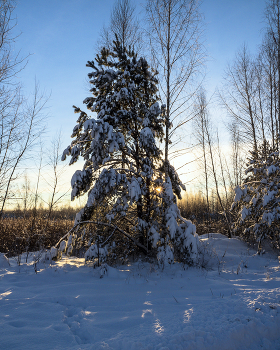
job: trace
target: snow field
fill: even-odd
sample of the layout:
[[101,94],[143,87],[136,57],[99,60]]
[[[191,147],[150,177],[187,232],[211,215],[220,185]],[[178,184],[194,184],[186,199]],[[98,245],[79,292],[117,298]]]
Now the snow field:
[[84,264],[82,259],[64,258],[51,266],[40,262],[37,275],[32,264],[24,264],[19,268],[15,260],[10,259],[9,264],[2,254],[0,258],[0,349],[78,349],[171,350],[175,349],[194,350],[280,349],[280,267],[277,257],[270,253],[259,256],[236,238],[230,239],[218,234],[214,234],[209,239],[203,236],[203,243],[206,247],[204,257],[208,264],[208,269],[189,268],[185,270],[177,264],[167,267],[162,271],[155,265],[139,262],[116,268],[109,267],[106,275],[100,279],[100,271]]

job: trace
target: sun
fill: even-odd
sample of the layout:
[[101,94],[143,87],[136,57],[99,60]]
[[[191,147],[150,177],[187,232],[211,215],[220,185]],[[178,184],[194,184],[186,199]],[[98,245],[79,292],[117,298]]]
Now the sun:
[[156,190],[157,193],[159,194],[162,190],[162,188],[161,187],[157,187]]

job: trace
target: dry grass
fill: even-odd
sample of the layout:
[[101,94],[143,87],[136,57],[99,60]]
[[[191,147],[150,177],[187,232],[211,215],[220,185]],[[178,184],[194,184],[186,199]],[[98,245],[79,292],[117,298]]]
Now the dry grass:
[[35,218],[31,217],[7,217],[2,219],[0,225],[0,252],[4,253],[8,253],[8,255],[16,255],[26,251],[35,251],[44,248],[49,248],[55,244],[56,244],[59,239],[73,227],[74,221],[70,219],[56,218],[58,219],[47,221],[44,217],[40,216]]
[[210,219],[210,222],[206,221],[201,223],[202,222],[198,222],[195,220],[193,220],[193,222],[196,226],[196,231],[198,235],[201,235],[211,233],[220,233],[227,236],[228,235],[228,231],[226,223],[224,218],[220,218],[222,219]]
[[[19,210],[15,211],[6,212],[0,223],[0,253],[6,253],[10,256],[19,254],[23,252],[27,252],[36,251],[42,248],[48,249],[57,243],[61,237],[65,235],[73,226],[74,222],[75,214],[79,209],[67,208],[63,208],[52,212],[52,220],[47,220],[47,210],[37,211],[35,216],[32,210],[24,212]],[[213,211],[208,215],[206,202],[202,195],[189,193],[179,203],[179,207],[184,217],[193,221],[197,228],[198,235],[214,232],[227,234],[226,226],[223,215],[218,214],[218,208],[212,207]],[[127,241],[125,256],[137,254],[133,247]],[[119,237],[119,241],[115,234],[114,239],[116,244],[120,249],[124,249],[123,241],[123,237]],[[88,226],[87,230],[91,233],[96,232],[96,228]]]
[[209,204],[210,213],[208,213],[206,198],[199,192],[195,193],[189,192],[184,195],[183,199],[178,202],[178,206],[181,212],[182,216],[190,220],[195,224],[198,235],[209,233],[220,233],[226,235],[228,234],[227,225],[224,217],[221,213],[222,209],[221,209],[217,199],[213,194],[209,199]]

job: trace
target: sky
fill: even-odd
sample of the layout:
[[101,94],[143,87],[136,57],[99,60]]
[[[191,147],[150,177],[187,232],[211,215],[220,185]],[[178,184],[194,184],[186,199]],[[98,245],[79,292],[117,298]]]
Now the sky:
[[[20,51],[21,58],[28,56],[28,64],[20,73],[18,77],[22,84],[26,95],[31,96],[34,90],[35,78],[45,96],[49,96],[45,111],[48,137],[45,141],[47,145],[60,130],[62,134],[62,149],[66,148],[71,141],[70,136],[77,117],[73,112],[73,105],[83,107],[82,101],[89,96],[87,80],[87,75],[90,71],[85,65],[88,60],[95,59],[96,47],[102,27],[109,23],[111,10],[116,0],[18,0],[15,12],[17,18],[16,35],[20,34],[14,48],[15,52]],[[234,58],[237,51],[245,43],[253,54],[261,43],[262,29],[265,25],[263,15],[265,0],[204,0],[201,5],[201,11],[204,16],[204,43],[207,50],[206,75],[204,84],[210,97],[216,89],[221,87],[222,79],[226,67]],[[211,112],[218,126],[222,126],[223,122],[220,107],[214,103],[211,107]],[[140,1],[136,7],[138,11],[143,13],[144,1]],[[227,135],[223,134],[221,139],[227,139]]]

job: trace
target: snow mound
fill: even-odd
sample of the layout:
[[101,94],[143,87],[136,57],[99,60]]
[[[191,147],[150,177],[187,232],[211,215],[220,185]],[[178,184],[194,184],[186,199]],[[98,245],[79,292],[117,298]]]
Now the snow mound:
[[0,269],[6,269],[10,267],[9,261],[8,260],[4,254],[2,253],[0,253]]

